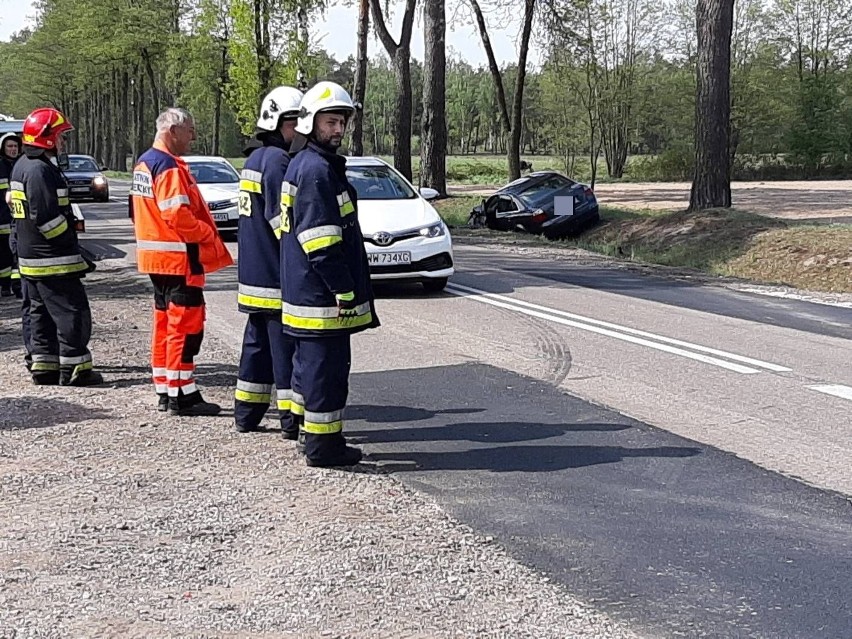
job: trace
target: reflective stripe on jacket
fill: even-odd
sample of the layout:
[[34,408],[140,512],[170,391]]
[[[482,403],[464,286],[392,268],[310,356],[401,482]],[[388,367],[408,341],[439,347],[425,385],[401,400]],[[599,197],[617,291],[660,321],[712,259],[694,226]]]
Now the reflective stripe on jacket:
[[91,268],[81,255],[66,182],[60,170],[52,164],[46,154],[36,152],[22,157],[16,162],[9,178],[8,192],[11,196],[11,211],[15,224],[16,244],[20,275],[35,279],[54,277],[81,276]]
[[273,143],[254,150],[247,160],[241,175],[240,188],[240,211],[238,237],[239,247],[238,278],[238,307],[241,312],[261,312],[281,314],[280,267],[280,208],[281,188],[290,158],[285,150]]
[[[306,148],[291,160],[281,192],[282,268],[282,320],[285,332],[297,336],[317,336],[357,332],[380,325],[374,309],[368,262],[358,221],[355,191],[348,182],[345,171],[345,158],[309,142]],[[338,308],[337,299],[347,300],[352,308],[342,314]]]
[[134,168],[131,192],[131,203],[137,246],[137,262],[139,272],[190,277],[195,276],[195,284],[203,284],[203,276],[233,264],[233,260],[220,237],[208,208],[185,162],[169,152],[158,140],[154,146],[143,154]]

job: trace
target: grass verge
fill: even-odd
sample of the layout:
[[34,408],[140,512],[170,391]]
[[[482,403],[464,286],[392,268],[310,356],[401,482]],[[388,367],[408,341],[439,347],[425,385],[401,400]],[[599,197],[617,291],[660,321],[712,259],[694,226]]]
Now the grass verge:
[[104,175],[108,178],[130,180],[132,177],[132,173],[128,172],[112,171],[103,171]]
[[[696,269],[710,274],[741,278],[767,284],[780,284],[808,290],[852,294],[852,225],[833,225],[783,221],[736,209],[717,209],[698,212],[643,210],[601,207],[602,223],[576,239],[557,242],[539,241],[550,247],[580,248],[623,259],[680,268]],[[465,228],[470,209],[481,201],[481,197],[459,196],[447,198],[436,203],[436,208],[449,225]],[[495,243],[500,241],[499,234],[495,234]],[[456,235],[463,235],[464,231],[457,230]]]

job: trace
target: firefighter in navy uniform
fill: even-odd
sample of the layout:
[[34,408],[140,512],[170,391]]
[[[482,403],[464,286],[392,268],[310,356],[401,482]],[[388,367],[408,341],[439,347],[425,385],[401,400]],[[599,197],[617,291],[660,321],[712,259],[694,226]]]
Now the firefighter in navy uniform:
[[20,299],[21,293],[20,277],[17,268],[12,246],[12,221],[11,212],[7,198],[11,172],[18,155],[20,143],[18,136],[13,133],[6,133],[0,139],[0,296],[6,297],[13,295]]
[[295,347],[293,339],[283,333],[281,321],[280,254],[280,212],[281,188],[290,158],[288,150],[292,140],[303,93],[294,88],[282,86],[274,89],[264,98],[261,107],[256,138],[262,145],[251,153],[242,170],[240,198],[238,281],[238,306],[240,311],[248,314],[244,335],[235,398],[235,421],[238,432],[249,432],[257,429],[269,406],[274,386],[279,419],[283,436],[287,439],[296,440],[299,429],[291,412],[291,389],[292,363]]
[[74,128],[61,112],[51,108],[42,108],[34,111],[25,120],[22,137],[24,154],[14,166],[10,180],[11,207],[16,226],[19,268],[30,298],[30,310],[32,358],[31,373],[35,384],[56,384],[78,386],[100,384],[103,380],[100,374],[92,370],[92,357],[88,347],[92,326],[91,312],[82,277],[94,267],[81,255],[66,182],[58,166],[64,150],[64,134]]
[[309,466],[329,467],[355,465],[362,457],[360,449],[347,446],[343,433],[343,412],[347,401],[351,354],[350,340],[352,334],[380,325],[374,309],[367,256],[357,218],[356,195],[346,176],[345,158],[337,153],[349,118],[356,109],[349,95],[339,84],[320,82],[306,93],[303,99],[292,151],[299,151],[290,162],[282,189],[282,319],[284,331],[296,339],[293,382],[293,411],[304,413],[304,452]]

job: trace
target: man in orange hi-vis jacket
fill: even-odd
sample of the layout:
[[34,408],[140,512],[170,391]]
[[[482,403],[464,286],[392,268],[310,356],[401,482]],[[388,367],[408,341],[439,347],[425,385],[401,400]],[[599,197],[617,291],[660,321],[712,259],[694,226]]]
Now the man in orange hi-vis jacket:
[[180,157],[188,153],[195,136],[194,122],[190,114],[183,109],[169,108],[157,117],[157,134],[153,146],[140,157],[134,169],[130,203],[137,244],[137,261],[139,271],[150,275],[154,288],[154,319],[152,339],[152,365],[154,386],[159,397],[158,410],[174,415],[217,415],[220,411],[220,405],[204,401],[194,381],[194,359],[200,350],[205,318],[203,290],[206,275],[234,263],[221,239],[208,209],[186,164]]

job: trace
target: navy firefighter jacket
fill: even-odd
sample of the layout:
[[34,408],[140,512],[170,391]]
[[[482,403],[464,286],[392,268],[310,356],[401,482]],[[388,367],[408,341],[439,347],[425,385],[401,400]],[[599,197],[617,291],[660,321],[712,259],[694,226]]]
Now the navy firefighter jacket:
[[259,312],[272,313],[281,314],[280,261],[281,210],[280,206],[281,190],[290,157],[286,151],[278,145],[272,144],[254,149],[245,164],[240,179],[238,238],[239,255],[238,266],[238,302],[239,310],[250,313]]
[[[286,333],[299,337],[313,337],[356,333],[380,325],[375,310],[366,251],[358,221],[356,192],[346,178],[346,159],[311,142],[292,159],[286,173],[281,196],[281,212],[282,247],[281,256],[282,290],[282,322]],[[338,297],[354,304],[354,310],[342,317],[337,304]]]

